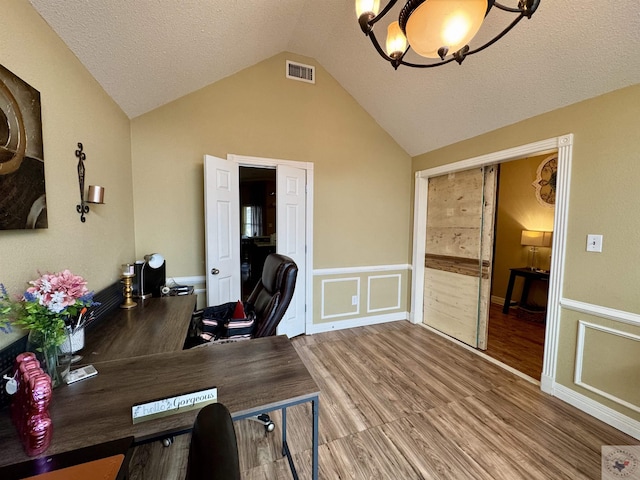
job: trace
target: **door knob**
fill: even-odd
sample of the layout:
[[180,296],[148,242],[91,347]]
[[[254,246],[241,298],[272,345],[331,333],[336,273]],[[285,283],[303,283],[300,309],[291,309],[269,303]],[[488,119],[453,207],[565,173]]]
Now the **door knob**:
[[216,275],[220,273],[218,269],[214,268],[212,268],[211,273],[212,275]]

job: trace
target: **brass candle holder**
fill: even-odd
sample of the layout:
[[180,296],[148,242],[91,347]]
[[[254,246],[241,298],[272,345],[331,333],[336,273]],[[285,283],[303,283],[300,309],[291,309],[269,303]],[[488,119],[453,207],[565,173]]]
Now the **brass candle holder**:
[[132,300],[133,294],[133,278],[135,275],[134,270],[134,266],[131,264],[123,264],[123,271],[121,276],[124,287],[123,289],[124,301],[119,308],[128,309],[138,306],[136,302]]

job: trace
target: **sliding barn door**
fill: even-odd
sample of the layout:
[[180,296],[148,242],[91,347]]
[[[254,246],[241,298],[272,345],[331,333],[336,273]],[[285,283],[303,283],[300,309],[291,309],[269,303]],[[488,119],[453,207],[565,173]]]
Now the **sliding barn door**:
[[426,250],[425,261],[424,323],[465,343],[477,348],[486,349],[493,246],[497,167],[489,166],[430,178],[428,184]]

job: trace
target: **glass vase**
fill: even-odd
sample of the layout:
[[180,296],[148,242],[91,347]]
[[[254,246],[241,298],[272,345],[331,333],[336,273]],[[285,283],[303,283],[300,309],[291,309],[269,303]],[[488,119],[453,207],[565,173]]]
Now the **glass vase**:
[[63,344],[58,346],[53,346],[46,342],[44,335],[40,332],[33,330],[29,332],[27,342],[27,351],[34,352],[40,363],[41,367],[51,378],[53,389],[63,384],[69,372],[72,354],[71,351],[71,341],[69,336],[65,335]]

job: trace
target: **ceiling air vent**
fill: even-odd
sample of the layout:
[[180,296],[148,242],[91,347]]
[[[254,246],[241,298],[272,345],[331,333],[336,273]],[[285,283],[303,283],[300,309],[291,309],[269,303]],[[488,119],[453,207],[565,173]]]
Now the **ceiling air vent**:
[[287,78],[306,82],[311,83],[315,83],[315,67],[294,62],[286,60],[286,76]]

